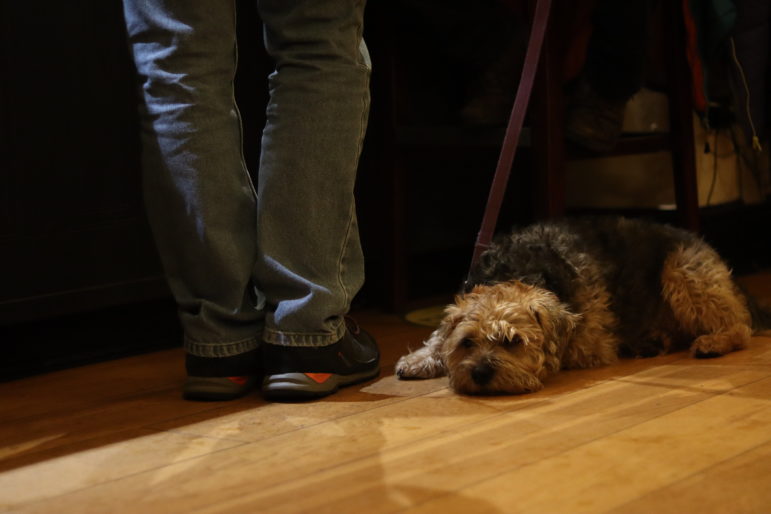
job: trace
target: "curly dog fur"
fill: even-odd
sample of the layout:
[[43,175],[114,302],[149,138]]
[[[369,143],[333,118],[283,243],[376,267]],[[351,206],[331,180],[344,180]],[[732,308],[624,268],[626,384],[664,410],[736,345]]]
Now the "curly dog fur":
[[693,357],[716,357],[745,347],[753,333],[750,301],[737,287],[726,264],[709,245],[694,234],[671,226],[623,218],[585,218],[538,224],[497,239],[474,267],[463,292],[446,309],[444,319],[421,348],[401,358],[395,367],[399,378],[427,378],[448,375],[452,389],[466,394],[510,394],[536,391],[543,387],[544,380],[563,369],[596,367],[614,363],[619,355],[644,357],[688,347]]

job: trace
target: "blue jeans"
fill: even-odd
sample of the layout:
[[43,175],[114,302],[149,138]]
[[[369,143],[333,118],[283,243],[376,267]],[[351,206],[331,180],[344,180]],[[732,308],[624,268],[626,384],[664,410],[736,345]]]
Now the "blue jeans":
[[363,258],[359,241],[353,190],[368,115],[370,62],[362,37],[364,0],[258,0],[258,9],[265,27],[265,45],[277,68],[269,77],[270,97],[255,190],[242,156],[242,127],[232,88],[237,60],[234,1],[230,0],[124,0],[124,11],[131,50],[140,79],[145,204],[166,275],[177,302],[188,352],[203,357],[227,357],[255,349],[261,340],[280,345],[317,346],[332,344],[344,334],[343,317],[364,280]]

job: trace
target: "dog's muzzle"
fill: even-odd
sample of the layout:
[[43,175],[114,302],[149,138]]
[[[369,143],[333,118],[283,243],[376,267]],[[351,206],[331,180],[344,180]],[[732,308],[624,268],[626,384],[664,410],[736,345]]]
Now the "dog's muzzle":
[[490,382],[495,372],[494,368],[490,364],[485,362],[477,365],[472,369],[471,373],[471,377],[474,382],[478,385],[483,386]]

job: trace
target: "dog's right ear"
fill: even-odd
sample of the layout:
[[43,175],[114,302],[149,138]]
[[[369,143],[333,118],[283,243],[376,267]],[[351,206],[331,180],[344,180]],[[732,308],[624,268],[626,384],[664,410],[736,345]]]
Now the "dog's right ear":
[[535,302],[529,307],[533,317],[543,331],[544,339],[542,348],[544,353],[544,369],[550,374],[558,372],[561,366],[560,357],[562,350],[569,341],[574,330],[581,317],[573,313],[563,304],[557,301]]
[[462,298],[457,298],[455,304],[451,304],[446,307],[444,312],[444,316],[437,328],[431,336],[431,339],[439,338],[443,341],[447,339],[464,316],[463,313],[463,309],[457,305],[457,301],[462,301]]

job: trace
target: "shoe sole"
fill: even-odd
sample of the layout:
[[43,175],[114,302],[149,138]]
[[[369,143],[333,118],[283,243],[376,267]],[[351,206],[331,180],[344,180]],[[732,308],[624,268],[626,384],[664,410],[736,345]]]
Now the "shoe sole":
[[[341,388],[366,381],[378,376],[381,370],[377,365],[375,368],[351,375],[291,373],[274,374],[265,377],[262,386],[262,391],[265,398],[272,400],[305,400],[318,398],[330,395],[336,392]],[[324,375],[324,381],[319,380],[320,375]]]
[[183,388],[183,398],[187,400],[210,401],[225,401],[235,399],[246,395],[257,386],[257,377],[249,377],[244,384],[239,385],[224,377],[202,377],[188,376]]

